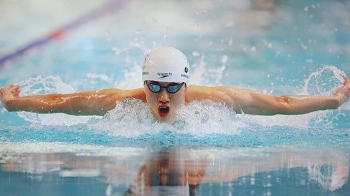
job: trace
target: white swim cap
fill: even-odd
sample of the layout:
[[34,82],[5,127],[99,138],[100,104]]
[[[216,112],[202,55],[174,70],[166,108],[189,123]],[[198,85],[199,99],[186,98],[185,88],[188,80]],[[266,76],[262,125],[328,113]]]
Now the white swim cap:
[[145,59],[142,69],[143,69],[142,74],[142,81],[149,80],[161,82],[185,82],[188,86],[189,78],[189,64],[185,55],[180,51],[174,48],[170,47],[161,47],[150,52]]

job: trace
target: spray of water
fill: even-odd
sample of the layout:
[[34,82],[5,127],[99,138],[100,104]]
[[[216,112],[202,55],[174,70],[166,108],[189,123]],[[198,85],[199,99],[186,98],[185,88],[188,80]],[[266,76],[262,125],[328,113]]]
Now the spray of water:
[[113,136],[134,137],[145,134],[155,135],[162,131],[169,131],[175,133],[196,135],[201,137],[206,135],[222,133],[238,134],[241,128],[248,126],[244,122],[235,117],[235,112],[224,105],[219,103],[214,103],[210,101],[199,102],[195,102],[181,108],[176,117],[167,123],[160,123],[155,120],[146,104],[139,100],[133,99],[128,99],[118,103],[115,109],[110,111],[101,119],[91,119],[88,123],[89,128],[94,130],[105,131],[110,135]]
[[[66,126],[84,123],[93,130],[107,131],[109,135],[116,136],[134,137],[143,134],[155,134],[165,130],[183,134],[188,134],[200,136],[204,136],[212,134],[239,134],[241,130],[256,126],[267,127],[279,126],[301,128],[308,128],[319,124],[332,126],[332,119],[328,119],[329,112],[325,111],[296,116],[264,116],[236,115],[233,110],[223,104],[206,101],[192,103],[187,106],[183,106],[174,119],[168,123],[159,123],[155,121],[146,104],[138,100],[131,99],[117,104],[116,108],[110,111],[103,118],[95,117],[79,117],[62,114],[35,114],[24,112],[19,112],[19,116],[30,122],[45,125],[61,125]],[[305,83],[302,94],[308,94],[331,95],[342,84],[344,77],[346,77],[345,73],[332,66],[325,66],[320,70],[312,73]],[[39,77],[30,79],[19,84],[22,88],[22,95],[54,93],[70,93],[75,91],[70,85],[64,83],[59,77],[50,76],[45,78]],[[227,61],[228,57],[224,56],[221,58],[222,66],[214,69],[208,69],[206,66],[205,55],[195,51],[191,54],[199,59],[192,67],[192,82],[201,85],[219,84],[220,83],[217,79],[221,77]],[[141,83],[137,76],[141,73],[140,66],[135,64],[133,68],[129,69],[124,72],[124,77],[114,83],[117,88],[139,88]],[[204,75],[210,73],[214,73],[216,80],[211,81]],[[97,83],[101,80],[106,80],[106,77],[89,77]]]
[[[319,111],[317,112],[295,116],[287,116],[279,115],[271,117],[261,116],[251,116],[250,119],[256,123],[263,125],[264,127],[279,126],[287,126],[306,129],[310,127],[320,125],[331,128],[332,124],[332,120],[337,118],[337,116],[342,115],[341,111]],[[320,95],[329,96],[333,95],[338,88],[342,85],[346,76],[344,72],[333,66],[326,65],[319,70],[312,73],[310,75],[304,82],[303,88],[300,94],[305,95]],[[349,109],[349,104],[345,104],[342,108],[345,109]],[[335,116],[330,119],[328,117],[330,113]]]
[[[36,94],[61,93],[73,93],[74,89],[70,85],[66,84],[62,81],[60,77],[56,76],[52,76],[42,77],[40,76],[35,78],[31,78],[25,81],[16,84],[21,86],[21,96],[31,95]],[[86,122],[92,117],[86,116],[74,116],[63,114],[38,114],[27,112],[18,112],[18,115],[22,118],[30,122],[38,124],[47,125],[63,125],[68,126]]]
[[327,65],[315,72],[311,73],[309,77],[304,81],[304,85],[303,89],[302,94],[313,94],[328,95],[332,95],[343,83],[345,78],[347,77],[345,73],[334,66],[332,66]]

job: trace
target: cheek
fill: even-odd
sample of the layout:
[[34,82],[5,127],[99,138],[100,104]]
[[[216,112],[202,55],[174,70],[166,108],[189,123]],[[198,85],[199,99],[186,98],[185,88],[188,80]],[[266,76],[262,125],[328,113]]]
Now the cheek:
[[150,105],[156,102],[156,97],[151,95],[147,95],[149,96],[146,96],[146,100],[149,105]]
[[150,90],[146,89],[145,92],[147,105],[148,103],[149,105],[153,103],[151,102],[155,102],[155,98],[156,99],[154,95],[155,94],[148,91]]
[[175,94],[172,98],[172,102],[174,106],[179,106],[183,104],[184,104],[184,93],[179,93]]

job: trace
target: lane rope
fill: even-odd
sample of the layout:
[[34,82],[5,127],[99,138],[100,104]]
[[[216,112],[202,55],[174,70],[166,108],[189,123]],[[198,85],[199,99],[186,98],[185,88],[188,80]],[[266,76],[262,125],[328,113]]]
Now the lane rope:
[[95,20],[99,19],[112,13],[115,13],[116,10],[119,10],[131,0],[127,0],[113,1],[113,0],[108,3],[100,8],[79,18],[64,26],[54,31],[48,35],[42,38],[32,42],[19,49],[0,58],[0,69],[6,66],[12,65],[14,61],[18,59],[26,54],[31,50],[40,48],[50,43],[50,42],[60,40],[66,36],[72,31]]

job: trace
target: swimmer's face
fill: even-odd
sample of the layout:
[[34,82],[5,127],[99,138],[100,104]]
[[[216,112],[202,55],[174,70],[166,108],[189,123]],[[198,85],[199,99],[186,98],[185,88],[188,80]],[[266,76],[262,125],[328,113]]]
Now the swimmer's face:
[[[162,121],[166,121],[174,117],[176,113],[184,103],[185,99],[185,94],[187,89],[186,84],[178,82],[163,82],[149,81],[145,81],[144,86],[146,97],[147,103],[150,108],[152,113],[157,120]],[[176,92],[174,91],[179,90]],[[176,93],[169,93],[174,92]],[[159,91],[161,92],[156,92]]]

